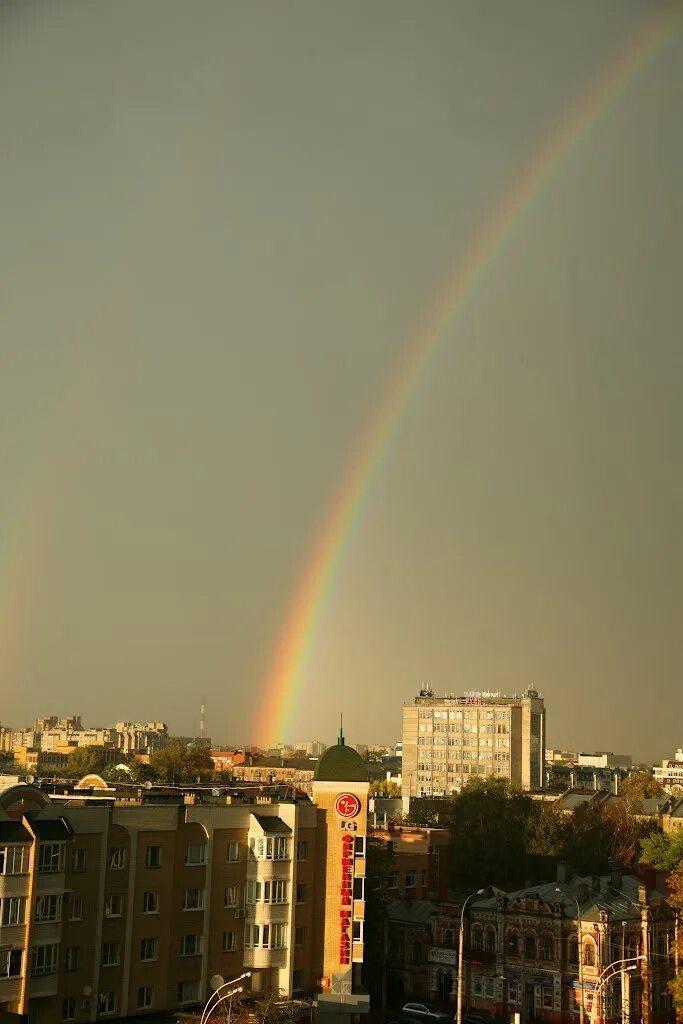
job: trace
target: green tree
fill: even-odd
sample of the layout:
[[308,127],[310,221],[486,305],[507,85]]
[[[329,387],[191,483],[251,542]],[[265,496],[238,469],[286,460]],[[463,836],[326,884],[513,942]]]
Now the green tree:
[[365,908],[363,982],[370,992],[373,1008],[381,1007],[383,979],[385,975],[388,952],[386,948],[388,904],[391,898],[389,890],[389,876],[391,864],[391,857],[387,842],[367,840],[366,857]]
[[370,784],[369,795],[386,798],[397,798],[401,796],[401,786],[394,782],[386,779],[384,780],[376,780]]
[[[683,828],[668,834],[655,831],[642,840],[640,861],[661,871],[672,872],[679,870],[683,858]],[[680,903],[683,905],[683,898]]]
[[179,785],[185,783],[193,783],[209,775],[213,769],[213,765],[208,748],[202,745],[187,745],[177,738],[171,738],[165,746],[154,751],[150,756],[150,767],[156,779],[161,782],[168,785]]
[[70,754],[68,764],[63,771],[64,777],[81,779],[88,774],[100,774],[105,766],[104,748],[92,745],[90,746],[78,747]]

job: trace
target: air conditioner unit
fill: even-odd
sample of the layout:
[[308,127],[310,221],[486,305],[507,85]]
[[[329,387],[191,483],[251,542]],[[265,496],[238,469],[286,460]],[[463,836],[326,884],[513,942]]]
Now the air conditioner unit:
[[243,917],[245,912],[243,908],[237,908],[235,911],[235,918],[241,918]]
[[81,1010],[86,1010],[90,1009],[92,1000],[89,998],[82,998],[80,1004]]

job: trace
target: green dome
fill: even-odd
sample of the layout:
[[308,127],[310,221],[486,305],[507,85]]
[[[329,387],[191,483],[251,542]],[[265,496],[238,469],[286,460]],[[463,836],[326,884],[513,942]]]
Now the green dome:
[[368,782],[368,775],[364,761],[355,749],[347,746],[342,742],[328,748],[318,762],[314,776],[314,781],[355,782]]

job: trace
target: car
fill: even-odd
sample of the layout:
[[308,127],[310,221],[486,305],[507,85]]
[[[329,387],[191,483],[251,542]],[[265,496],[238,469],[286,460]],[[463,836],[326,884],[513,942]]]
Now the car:
[[462,1018],[463,1024],[492,1024],[492,1018],[484,1013],[473,1011],[468,1011],[463,1014]]
[[427,1024],[452,1024],[453,1018],[446,1012],[432,1009],[424,1003],[410,1002],[404,1005],[401,1010],[401,1017],[403,1021],[408,1021],[412,1022],[423,1021]]

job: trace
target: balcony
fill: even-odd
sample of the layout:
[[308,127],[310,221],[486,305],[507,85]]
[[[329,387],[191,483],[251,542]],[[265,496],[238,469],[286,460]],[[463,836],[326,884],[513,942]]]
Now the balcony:
[[44,997],[57,995],[59,986],[59,976],[56,970],[54,973],[35,976],[31,977],[29,983],[29,994],[31,999],[35,997]]
[[0,978],[0,1004],[16,1002],[20,999],[22,981],[21,977],[8,977],[4,976]]
[[286,966],[288,953],[287,948],[275,949],[266,949],[259,947],[254,948],[247,948],[243,950],[243,966],[246,968],[281,968]]

